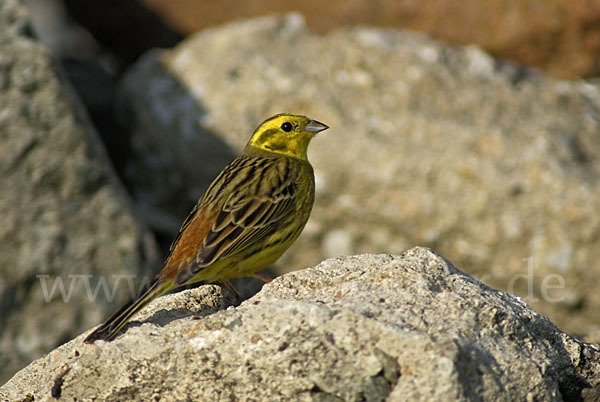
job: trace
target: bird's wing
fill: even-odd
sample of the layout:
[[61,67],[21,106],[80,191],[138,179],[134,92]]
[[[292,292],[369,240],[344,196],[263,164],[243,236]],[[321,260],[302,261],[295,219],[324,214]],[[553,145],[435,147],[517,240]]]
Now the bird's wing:
[[182,228],[178,243],[186,238],[186,231],[192,232],[195,224],[201,225],[206,229],[202,231],[202,240],[196,236],[196,249],[195,258],[191,260],[176,275],[175,282],[182,285],[205,267],[219,260],[248,251],[252,253],[251,247],[256,247],[258,252],[263,246],[262,242],[280,228],[282,224],[292,218],[295,211],[296,178],[299,170],[287,159],[252,158],[244,159],[244,163],[232,164],[226,168],[211,186],[196,210],[193,217],[188,219]]

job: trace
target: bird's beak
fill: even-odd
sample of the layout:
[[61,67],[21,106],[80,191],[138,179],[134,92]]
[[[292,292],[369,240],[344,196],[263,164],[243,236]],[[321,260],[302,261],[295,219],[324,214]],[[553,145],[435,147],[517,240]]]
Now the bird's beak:
[[305,125],[304,130],[315,134],[325,130],[329,128],[329,126],[315,120],[311,120]]

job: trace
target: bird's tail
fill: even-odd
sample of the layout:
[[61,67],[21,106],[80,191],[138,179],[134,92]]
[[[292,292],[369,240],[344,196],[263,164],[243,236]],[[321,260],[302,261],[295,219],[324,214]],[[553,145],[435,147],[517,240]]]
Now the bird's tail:
[[135,297],[130,300],[117,311],[100,326],[89,335],[84,341],[86,343],[92,343],[97,340],[112,341],[134,314],[140,310],[154,298],[163,294],[169,289],[169,281],[160,280],[160,278],[155,278]]

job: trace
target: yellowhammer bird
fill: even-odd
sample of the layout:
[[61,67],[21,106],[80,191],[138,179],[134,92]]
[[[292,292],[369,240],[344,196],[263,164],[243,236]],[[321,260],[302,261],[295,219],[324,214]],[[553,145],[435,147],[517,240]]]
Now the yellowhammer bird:
[[263,122],[254,132],[241,155],[234,160],[218,175],[184,222],[171,247],[163,268],[144,291],[127,303],[85,339],[86,344],[99,339],[109,341],[113,339],[133,315],[153,299],[181,285],[202,282],[223,282],[232,289],[228,279],[255,275],[261,269],[277,260],[282,254],[296,240],[308,220],[314,200],[314,179],[313,170],[307,158],[308,145],[313,136],[329,127],[324,124],[300,115],[279,114]]

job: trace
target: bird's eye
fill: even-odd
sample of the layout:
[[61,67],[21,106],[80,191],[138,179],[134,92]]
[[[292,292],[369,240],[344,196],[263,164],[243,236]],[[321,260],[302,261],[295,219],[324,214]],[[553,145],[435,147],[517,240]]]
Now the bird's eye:
[[281,129],[286,132],[290,132],[292,129],[292,124],[288,122],[284,122],[281,126]]

